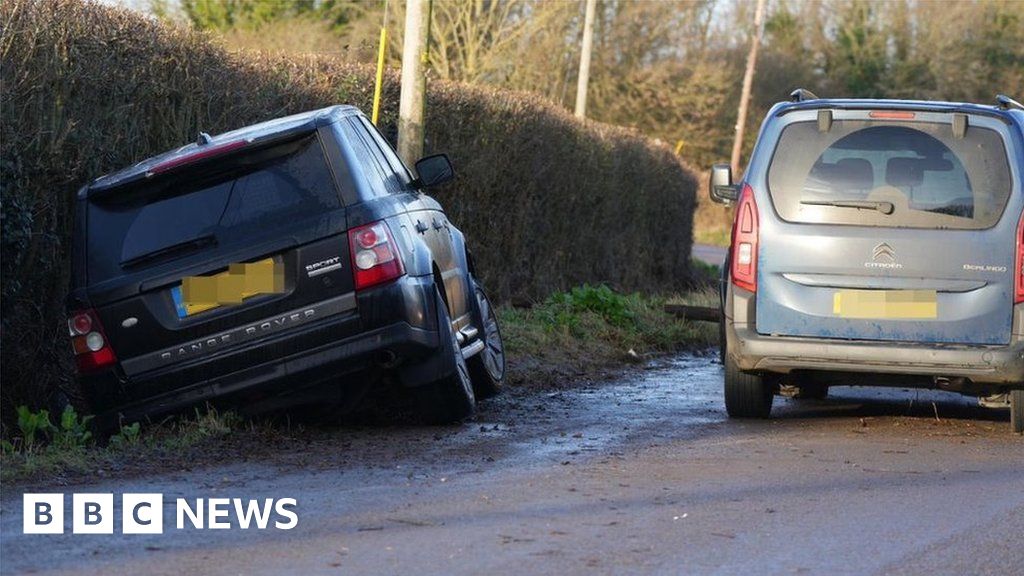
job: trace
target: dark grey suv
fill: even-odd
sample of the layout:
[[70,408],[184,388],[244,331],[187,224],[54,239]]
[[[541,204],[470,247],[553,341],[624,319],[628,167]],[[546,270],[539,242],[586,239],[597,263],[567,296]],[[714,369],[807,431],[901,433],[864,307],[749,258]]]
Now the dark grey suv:
[[1014,431],[1024,428],[1024,106],[1004,96],[993,106],[941,102],[819,99],[799,89],[791,102],[777,104],[767,115],[742,182],[733,184],[729,166],[717,165],[712,172],[710,192],[715,201],[737,203],[731,246],[723,277],[722,292],[726,408],[733,417],[767,417],[780,384],[794,384],[804,396],[823,396],[833,384],[922,386],[994,398],[1010,404]]
[[76,204],[68,325],[83,391],[102,423],[139,419],[207,401],[238,401],[253,410],[299,403],[346,407],[385,378],[410,393],[428,421],[457,421],[473,412],[476,398],[497,393],[505,371],[503,347],[495,313],[479,285],[464,237],[426,190],[455,177],[446,155],[436,155],[419,160],[415,178],[371,123],[353,106],[337,106],[254,125],[190,144],[95,180],[80,190]]

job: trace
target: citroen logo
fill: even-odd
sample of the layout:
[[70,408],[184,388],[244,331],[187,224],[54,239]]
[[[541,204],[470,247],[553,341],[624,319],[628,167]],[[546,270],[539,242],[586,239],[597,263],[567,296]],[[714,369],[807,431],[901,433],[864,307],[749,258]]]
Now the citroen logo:
[[872,259],[875,261],[880,261],[895,262],[895,252],[892,247],[885,243],[880,243],[873,248]]

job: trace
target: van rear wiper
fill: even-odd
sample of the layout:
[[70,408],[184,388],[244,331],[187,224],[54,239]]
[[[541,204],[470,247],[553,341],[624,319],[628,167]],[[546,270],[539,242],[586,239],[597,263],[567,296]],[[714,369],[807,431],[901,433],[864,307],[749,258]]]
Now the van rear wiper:
[[803,205],[828,206],[845,208],[866,209],[875,210],[884,214],[888,215],[893,213],[895,207],[892,202],[884,201],[860,200],[804,200],[800,202]]
[[173,244],[121,261],[120,263],[123,268],[131,268],[147,262],[166,257],[173,254],[181,252],[188,252],[212,245],[216,245],[217,242],[214,234],[206,234]]

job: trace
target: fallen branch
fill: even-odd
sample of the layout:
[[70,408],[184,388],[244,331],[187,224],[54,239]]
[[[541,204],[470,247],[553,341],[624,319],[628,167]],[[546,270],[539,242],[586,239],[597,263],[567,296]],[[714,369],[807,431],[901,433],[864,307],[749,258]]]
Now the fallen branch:
[[689,320],[695,321],[718,322],[720,319],[720,310],[716,307],[695,306],[682,304],[667,304],[664,308],[665,312]]

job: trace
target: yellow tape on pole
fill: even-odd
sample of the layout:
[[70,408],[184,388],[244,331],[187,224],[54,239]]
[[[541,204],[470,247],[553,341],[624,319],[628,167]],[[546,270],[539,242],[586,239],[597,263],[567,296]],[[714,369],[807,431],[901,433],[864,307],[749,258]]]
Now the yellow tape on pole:
[[383,73],[386,45],[386,28],[382,26],[380,36],[380,43],[378,55],[374,96],[372,114],[371,120],[374,125],[378,124],[379,113],[382,88]]

